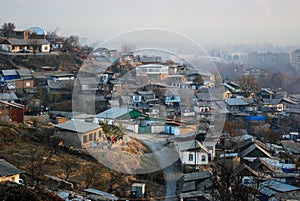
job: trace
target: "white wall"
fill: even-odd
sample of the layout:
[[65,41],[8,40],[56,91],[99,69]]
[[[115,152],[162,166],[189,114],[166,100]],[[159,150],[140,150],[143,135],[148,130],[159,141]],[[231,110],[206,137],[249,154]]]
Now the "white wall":
[[151,125],[151,133],[156,134],[160,133],[164,133],[165,131],[165,125]]
[[[182,164],[193,165],[195,165],[195,159],[196,161],[196,165],[207,165],[208,163],[208,154],[205,152],[196,152],[196,159],[195,156],[195,151],[182,151],[184,152],[180,152],[180,157]],[[193,160],[191,161],[189,161],[189,154],[193,154]],[[202,161],[202,156],[205,156],[205,161]]]

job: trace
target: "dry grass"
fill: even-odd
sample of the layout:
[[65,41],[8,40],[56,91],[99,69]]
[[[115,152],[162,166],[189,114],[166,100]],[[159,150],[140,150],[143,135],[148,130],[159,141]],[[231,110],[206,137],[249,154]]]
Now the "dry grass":
[[[145,182],[148,196],[153,197],[160,197],[164,195],[165,189],[164,181],[157,178],[164,178],[163,173],[159,172],[145,175],[134,175],[118,172],[110,169],[90,157],[75,155],[62,150],[55,146],[51,155],[51,146],[49,135],[50,137],[54,131],[50,128],[44,127],[37,129],[32,129],[24,127],[24,125],[17,125],[12,124],[0,126],[0,158],[3,158],[25,172],[30,173],[33,158],[37,165],[41,165],[41,175],[52,175],[64,179],[68,176],[68,180],[77,184],[75,191],[81,192],[85,188],[88,186],[115,194],[121,197],[128,197],[130,193],[131,184],[135,182]],[[148,149],[138,141],[132,139],[124,145],[117,148],[120,149],[124,152],[137,155],[147,153]],[[30,178],[24,178],[28,180]]]

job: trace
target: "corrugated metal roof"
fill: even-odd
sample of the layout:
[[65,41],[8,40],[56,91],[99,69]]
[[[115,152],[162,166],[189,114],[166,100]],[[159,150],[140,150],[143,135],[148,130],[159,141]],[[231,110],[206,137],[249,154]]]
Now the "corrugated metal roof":
[[10,70],[2,70],[2,74],[5,76],[18,76],[18,74],[16,70],[12,69]]
[[75,120],[73,121],[69,121],[61,124],[53,125],[57,128],[68,130],[75,132],[84,133],[100,128],[100,126],[95,124],[90,123],[82,121]]
[[96,118],[109,119],[116,119],[122,116],[131,111],[133,110],[125,107],[114,107],[112,108],[111,108],[105,111],[100,113],[95,116]]
[[260,186],[264,187],[269,188],[278,192],[286,192],[300,190],[300,188],[284,183],[274,180],[268,180],[270,181],[266,181],[260,184],[262,185]]
[[22,77],[31,77],[32,76],[29,70],[27,69],[18,69],[16,70],[18,74]]

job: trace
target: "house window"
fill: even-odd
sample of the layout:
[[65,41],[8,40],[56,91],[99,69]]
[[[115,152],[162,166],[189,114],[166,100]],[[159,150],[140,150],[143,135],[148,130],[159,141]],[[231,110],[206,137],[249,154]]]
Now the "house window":
[[206,161],[206,155],[202,155],[201,160],[202,161]]
[[48,50],[48,46],[45,46],[44,49],[46,52]]
[[26,82],[26,87],[30,87],[30,82]]
[[94,132],[94,141],[96,141],[96,132]]
[[10,180],[14,182],[15,181],[15,177],[11,177],[13,178]]
[[188,159],[189,161],[193,161],[194,155],[193,154],[189,154]]
[[91,134],[93,133],[89,134],[89,141],[92,141],[93,139],[93,134]]
[[87,136],[85,134],[83,137],[83,143],[87,143]]
[[101,131],[98,131],[98,135],[100,139],[101,136]]

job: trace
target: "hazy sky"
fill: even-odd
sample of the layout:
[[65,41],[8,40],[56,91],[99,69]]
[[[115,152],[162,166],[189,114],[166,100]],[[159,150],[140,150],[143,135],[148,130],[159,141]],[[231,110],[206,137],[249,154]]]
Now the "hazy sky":
[[38,26],[48,31],[53,31],[58,27],[63,35],[67,36],[73,34],[88,38],[92,41],[99,40],[104,40],[117,34],[135,29],[148,28],[159,28],[168,29],[185,34],[201,44],[215,44],[269,42],[273,44],[287,45],[300,45],[300,0],[47,0],[0,0],[0,21],[2,25],[5,22],[14,22],[18,29],[25,29],[34,26]]

